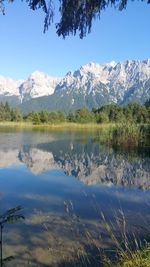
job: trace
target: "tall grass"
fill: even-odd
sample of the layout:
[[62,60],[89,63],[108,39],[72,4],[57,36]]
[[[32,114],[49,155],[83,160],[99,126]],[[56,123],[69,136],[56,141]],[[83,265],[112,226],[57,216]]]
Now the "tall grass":
[[53,123],[43,123],[36,125],[31,122],[25,122],[23,121],[19,122],[15,122],[3,121],[5,122],[0,122],[0,127],[7,127],[27,128],[42,129],[46,128],[51,129],[67,129],[71,130],[82,129],[107,129],[114,126],[116,124],[111,123],[109,124],[105,124],[87,123],[83,124],[79,123],[67,122],[63,122],[57,123],[59,122]]
[[146,246],[142,248],[137,250],[134,252],[125,252],[125,253],[122,257],[122,254],[120,254],[119,262],[116,263],[118,264],[110,265],[108,266],[115,267],[150,267],[150,248],[149,244],[146,244]]
[[104,214],[102,214],[102,216],[106,229],[110,236],[114,244],[115,250],[114,258],[109,258],[106,253],[103,254],[103,258],[102,262],[104,267],[150,267],[150,245],[147,241],[141,242],[139,239],[134,233],[130,234],[127,232],[126,225],[126,220],[124,215],[122,211],[121,210],[122,217],[122,221],[120,225],[120,220],[116,220],[116,224],[121,231],[120,230],[120,235],[118,238],[111,223],[108,223],[105,218]]
[[115,148],[123,148],[128,149],[132,148],[145,147],[150,147],[150,126],[148,125],[142,125],[126,123],[121,123],[123,124],[118,124],[114,126],[116,127],[110,127],[109,129],[105,129],[99,133],[99,142],[107,144]]
[[[70,218],[70,226],[75,234],[78,233],[78,237],[83,245],[83,250],[79,249],[73,262],[79,264],[70,266],[80,266],[85,267],[89,266],[96,267],[150,267],[150,244],[144,240],[145,241],[141,241],[139,236],[133,232],[128,227],[125,215],[123,211],[120,209],[118,215],[115,213],[114,219],[109,221],[105,216],[103,212],[98,211],[98,213],[101,218],[101,227],[94,230],[99,231],[98,239],[92,231],[92,228],[91,230],[87,228],[86,224],[83,224],[79,217],[72,213],[72,203],[71,205],[67,203],[66,206],[66,210]],[[103,235],[104,234],[108,241],[104,244]],[[100,233],[100,229],[103,230],[103,234]]]

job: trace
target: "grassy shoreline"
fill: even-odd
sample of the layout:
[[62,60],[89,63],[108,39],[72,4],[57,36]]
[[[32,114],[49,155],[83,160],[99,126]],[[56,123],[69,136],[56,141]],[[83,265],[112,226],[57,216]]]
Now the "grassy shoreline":
[[36,125],[31,122],[15,122],[3,121],[5,122],[0,122],[0,127],[7,127],[14,128],[12,127],[23,128],[33,128],[38,129],[42,128],[53,129],[67,129],[71,130],[76,129],[98,129],[114,127],[118,124],[112,123],[101,124],[93,123],[83,123],[85,124],[79,123],[66,122],[61,123],[51,124],[40,124]]

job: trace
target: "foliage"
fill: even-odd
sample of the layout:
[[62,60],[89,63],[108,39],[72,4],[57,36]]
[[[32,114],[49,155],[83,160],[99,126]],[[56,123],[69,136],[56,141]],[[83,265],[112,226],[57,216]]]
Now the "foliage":
[[85,123],[94,122],[95,120],[94,114],[91,112],[86,108],[83,108],[79,109],[73,113],[74,112],[69,113],[68,118],[67,116],[68,121],[73,122],[81,123]]
[[125,122],[125,123],[114,125],[108,129],[102,129],[99,134],[98,139],[100,143],[105,144],[106,144],[114,149],[115,151],[119,152],[125,151],[127,154],[130,150],[130,155],[136,152],[136,154],[140,152],[140,154],[145,152],[146,150],[148,153],[150,146],[150,126],[148,125],[140,125],[133,123],[132,124],[129,122]]
[[48,112],[46,110],[42,110],[39,114],[39,118],[41,123],[48,123]]
[[110,140],[114,145],[118,146],[123,145],[129,147],[133,146],[137,146],[141,140],[143,136],[142,134],[141,127],[140,127],[136,124],[124,123],[126,124],[121,124],[114,128],[112,132],[112,140]]
[[102,114],[102,113],[107,115],[109,119],[109,122],[114,122],[118,123],[122,122],[139,123],[149,123],[150,119],[150,113],[147,106],[136,103],[133,103],[125,105],[121,106],[116,104],[111,104],[103,106],[100,109],[94,110],[94,112],[98,118],[98,114]]
[[36,112],[32,112],[32,121],[34,125],[39,125],[40,123],[40,117],[38,113]]
[[96,122],[99,123],[108,123],[109,122],[109,118],[107,114],[105,112],[101,112],[99,113],[95,113],[96,118]]
[[[81,124],[86,123],[99,123],[97,124],[106,123],[116,123],[127,124],[135,126],[135,124],[141,124],[150,123],[150,109],[149,100],[143,105],[137,103],[133,103],[125,105],[121,105],[113,104],[105,105],[98,109],[89,110],[85,107],[69,112],[67,116],[61,111],[50,111],[42,109],[38,112],[33,111],[28,114],[24,115],[20,112],[18,108],[14,108],[10,107],[8,103],[0,103],[0,121],[29,121],[35,125],[42,124],[51,124],[62,123],[68,121],[68,122],[81,123]],[[130,130],[135,127],[129,126]],[[119,128],[118,129],[120,132]]]
[[23,119],[22,115],[18,108],[14,108],[12,109],[11,110],[11,121],[22,121]]
[[132,118],[135,124],[136,123],[144,123],[146,122],[148,117],[148,113],[146,107],[143,105],[137,103],[133,103],[131,104],[127,104],[129,105],[125,106],[123,111],[126,118],[129,119],[130,119],[131,116]]
[[41,110],[40,112],[36,112],[32,111],[32,112],[25,116],[25,120],[27,121],[31,121],[34,125],[45,124],[52,124],[65,122],[66,119],[64,113],[60,111],[56,112],[49,112],[46,110]]
[[150,248],[148,244],[146,246],[131,253],[125,253],[127,254],[123,257],[121,257],[118,263],[114,265],[111,265],[111,267],[149,267],[150,265]]
[[120,236],[116,237],[118,236],[115,234],[114,226],[111,221],[110,224],[106,219],[103,213],[101,213],[102,218],[104,222],[104,225],[111,239],[114,244],[115,250],[114,248],[115,255],[114,259],[110,259],[105,252],[103,256],[103,266],[106,267],[149,267],[150,265],[150,248],[149,243],[147,243],[146,240],[144,245],[140,240],[139,241],[133,232],[132,235],[128,233],[126,228],[127,224],[125,216],[122,210],[120,210],[121,216],[123,218],[116,218],[116,224],[118,228],[119,230],[120,228]]
[[22,208],[21,206],[17,206],[17,207],[9,209],[7,211],[0,215],[0,265],[1,267],[4,266],[5,262],[11,261],[13,258],[12,256],[6,257],[8,258],[3,259],[3,230],[4,226],[8,223],[12,223],[20,221],[24,219],[24,216],[21,214],[17,212],[19,212],[23,209]]
[[63,112],[59,111],[57,112],[49,112],[49,120],[48,118],[49,123],[54,123],[65,122],[66,118],[65,120],[65,116]]
[[147,107],[150,107],[150,99],[148,99],[145,103],[146,108]]
[[7,102],[6,103],[2,103],[1,101],[0,106],[0,121],[21,121],[22,119],[22,115],[18,108],[11,108]]
[[[78,236],[78,238],[82,239],[82,244],[86,243],[85,249],[79,249],[72,265],[66,265],[69,266],[92,266],[115,267],[150,267],[150,244],[144,239],[140,239],[139,232],[138,230],[138,237],[135,231],[135,226],[131,229],[127,219],[122,209],[121,208],[114,212],[114,216],[109,219],[107,216],[106,218],[104,213],[96,202],[94,196],[94,207],[98,215],[98,222],[100,221],[100,225],[95,223],[95,232],[91,229],[87,227],[86,223],[83,223],[81,218],[76,215],[73,204],[71,201],[64,202],[64,206],[66,211],[67,216],[66,220],[68,219],[70,223],[71,230],[73,234]],[[103,242],[103,236],[107,237],[106,243]],[[147,226],[146,228],[148,233],[149,233]]]
[[116,105],[118,104],[112,104],[104,106],[98,110],[100,114],[102,112],[106,114],[107,114],[108,117],[110,122],[118,122],[122,121],[122,117],[124,117],[122,106]]
[[[74,36],[78,30],[81,39],[82,38],[91,31],[92,24],[93,20],[100,17],[102,11],[111,6],[119,10],[123,10],[127,5],[127,0],[70,0],[58,0],[58,5],[60,16],[60,21],[56,25],[57,35],[65,37],[70,34],[74,34]],[[39,8],[43,9],[45,14],[44,27],[44,33],[48,29],[49,25],[53,22],[55,6],[52,0],[26,0],[32,10],[35,10]],[[5,5],[6,0],[0,0],[0,8],[3,14],[5,14],[5,8],[4,3]],[[10,0],[9,2],[14,2],[14,0]],[[147,0],[148,4],[150,1]]]
[[5,227],[3,226],[7,223],[12,223],[17,221],[21,221],[19,220],[24,219],[24,216],[19,214],[15,214],[21,211],[22,209],[22,207],[21,206],[17,206],[17,207],[9,209],[7,211],[0,215],[0,226]]

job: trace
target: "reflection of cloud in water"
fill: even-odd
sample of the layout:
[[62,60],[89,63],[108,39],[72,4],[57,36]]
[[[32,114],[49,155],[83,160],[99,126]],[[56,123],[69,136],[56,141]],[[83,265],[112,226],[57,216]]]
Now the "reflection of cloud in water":
[[[77,226],[66,217],[57,215],[52,213],[43,213],[39,211],[29,217],[29,221],[25,222],[24,231],[22,227],[22,234],[16,227],[9,231],[9,235],[5,233],[5,237],[7,240],[7,244],[5,250],[6,255],[16,255],[16,261],[11,261],[11,266],[17,266],[14,264],[22,264],[21,266],[29,261],[32,263],[43,264],[48,264],[48,266],[57,266],[64,260],[68,261],[72,260],[76,257],[79,252],[85,253],[84,249],[85,241],[85,237],[77,232],[76,226],[81,228],[82,224]],[[95,228],[95,224],[90,223],[91,227]],[[30,220],[33,224],[34,228],[29,224]],[[81,241],[81,237],[83,237],[82,243]],[[12,243],[12,239],[16,241]]]
[[15,150],[8,150],[6,151],[0,150],[0,168],[9,166],[10,165],[20,165],[21,163],[19,159],[18,158],[18,151],[17,149]]
[[[132,191],[132,193],[131,195],[131,191],[123,191],[119,190],[115,190],[112,192],[112,196],[114,196],[118,198],[119,200],[123,200],[127,202],[131,202],[129,203],[133,202],[134,204],[134,202],[138,204],[138,203],[141,204],[141,198],[143,203],[144,202],[145,205],[147,201],[150,200],[150,195],[148,190],[147,193],[143,193],[142,194],[141,196],[139,191],[138,193],[139,193],[138,195],[136,191]],[[145,194],[145,196],[143,195]]]
[[[84,219],[73,216],[67,215],[60,215],[53,213],[48,212],[36,211],[25,221],[25,225],[20,232],[17,227],[13,227],[5,236],[7,240],[7,245],[5,248],[6,255],[16,255],[16,263],[14,260],[11,264],[11,266],[17,266],[14,264],[22,264],[21,266],[29,261],[33,264],[34,263],[41,265],[47,264],[49,266],[58,266],[64,260],[68,262],[73,259],[77,257],[78,253],[83,256],[86,252],[87,245],[92,247],[95,243],[99,248],[109,248],[113,247],[113,243],[111,238],[106,229],[104,221],[99,217],[98,221],[92,220]],[[140,228],[135,225],[136,215],[133,221],[129,223],[130,219],[134,214],[127,213],[126,216],[126,230],[135,233],[145,235],[144,227]],[[114,220],[113,222],[115,226],[113,230],[115,234],[118,230]],[[140,217],[138,223],[142,220]],[[119,233],[116,234],[119,236]]]
[[18,198],[32,201],[33,202],[38,202],[42,205],[45,205],[46,208],[49,204],[57,206],[55,205],[57,205],[61,203],[62,203],[62,199],[61,196],[55,195],[57,196],[53,195],[46,195],[34,194],[30,194],[28,193],[24,194],[20,193],[22,194],[18,194]]
[[34,146],[48,142],[53,142],[53,141],[58,139],[58,135],[54,134],[48,132],[44,132],[32,131],[27,130],[21,131],[17,130],[15,133],[11,128],[10,131],[11,132],[5,131],[3,133],[1,128],[0,130],[0,147],[3,151],[12,150],[16,150],[16,149],[20,150],[21,147],[26,146]]

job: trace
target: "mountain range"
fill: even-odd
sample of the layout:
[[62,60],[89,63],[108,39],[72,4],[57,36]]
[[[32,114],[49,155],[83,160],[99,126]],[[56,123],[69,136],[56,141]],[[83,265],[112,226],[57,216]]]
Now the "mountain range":
[[0,101],[7,101],[14,106],[19,106],[22,111],[27,112],[34,110],[46,109],[51,110],[62,110],[66,112],[80,108],[84,106],[90,109],[99,107],[103,105],[111,103],[124,104],[132,102],[136,102],[143,103],[150,98],[150,59],[145,60],[128,60],[117,63],[113,61],[109,63],[104,64],[90,63],[83,66],[79,69],[73,72],[69,72],[63,77],[53,77],[38,71],[32,73],[27,80],[21,80],[15,81],[9,78],[0,75]]

